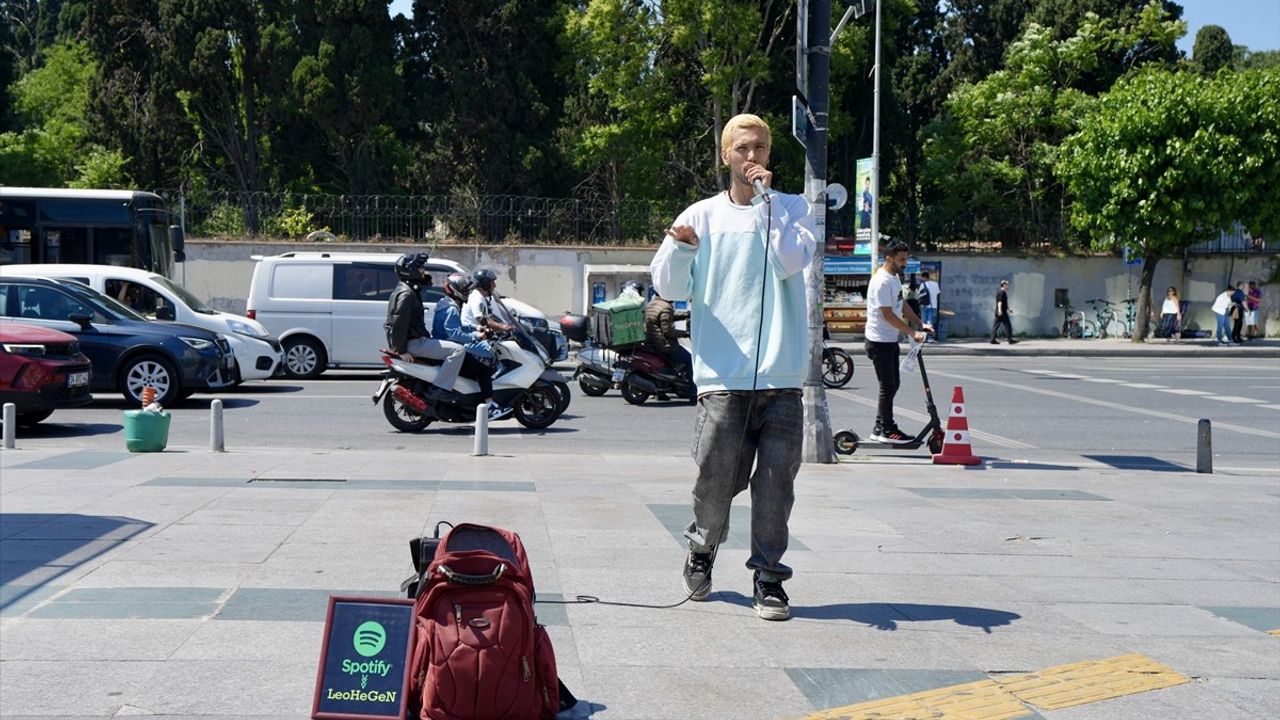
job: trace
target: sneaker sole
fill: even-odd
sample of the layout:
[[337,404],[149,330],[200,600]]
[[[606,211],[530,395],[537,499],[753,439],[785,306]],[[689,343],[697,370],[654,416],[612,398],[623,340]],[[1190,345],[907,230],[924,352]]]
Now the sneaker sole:
[[685,592],[689,596],[689,600],[698,602],[705,601],[711,593],[711,583],[709,579],[706,585],[705,589],[700,592],[695,589],[690,587],[688,581],[682,579],[682,586]]
[[771,621],[784,621],[790,618],[789,608],[777,608],[762,606],[753,602],[753,606],[759,618]]

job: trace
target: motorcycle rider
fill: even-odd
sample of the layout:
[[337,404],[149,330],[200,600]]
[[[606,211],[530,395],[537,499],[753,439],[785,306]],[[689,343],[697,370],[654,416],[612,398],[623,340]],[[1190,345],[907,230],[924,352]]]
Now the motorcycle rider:
[[431,282],[427,267],[429,256],[426,252],[404,254],[395,263],[395,272],[400,281],[389,297],[387,316],[384,325],[389,349],[408,362],[415,362],[418,356],[443,361],[434,383],[439,393],[436,398],[454,396],[453,387],[465,360],[465,351],[462,345],[442,338],[432,338],[425,323],[425,313],[420,293],[423,286],[429,286]]
[[[676,311],[672,303],[659,295],[654,293],[645,307],[644,314],[646,336],[649,346],[656,352],[664,356],[675,371],[679,374],[686,374],[691,364],[691,357],[688,351],[679,343],[679,339],[689,337],[689,332],[678,330],[675,326],[675,322],[689,319],[689,313]],[[643,293],[644,289],[639,283],[632,281],[627,285],[635,285],[637,293]]]
[[510,332],[514,330],[514,322],[506,308],[495,296],[497,274],[491,269],[480,269],[473,274],[474,287],[461,311],[461,320],[463,324],[479,327],[484,327],[501,332]]
[[501,408],[493,402],[493,386],[491,370],[495,355],[487,340],[488,330],[464,323],[461,310],[474,286],[472,278],[463,273],[452,273],[446,280],[444,287],[445,297],[437,301],[433,318],[433,336],[462,344],[466,352],[460,375],[477,381],[484,402],[489,404],[490,420],[496,420],[509,414],[510,410]]

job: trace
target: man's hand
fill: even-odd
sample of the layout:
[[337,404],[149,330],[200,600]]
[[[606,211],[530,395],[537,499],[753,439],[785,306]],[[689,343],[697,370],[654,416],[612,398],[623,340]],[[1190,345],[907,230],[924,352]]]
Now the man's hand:
[[687,245],[691,247],[698,247],[699,240],[695,231],[691,226],[684,225],[672,226],[665,233],[676,241]]
[[407,362],[412,363],[416,362],[414,355],[407,351],[400,353],[400,357]]
[[926,333],[922,331],[912,332],[912,337],[916,343],[921,343],[925,342],[926,337]]
[[743,172],[749,182],[753,183],[759,179],[766,189],[770,189],[773,173],[761,165],[753,163],[744,163],[743,168]]
[[931,324],[923,323],[921,327],[922,330],[932,335],[936,334],[935,327]]

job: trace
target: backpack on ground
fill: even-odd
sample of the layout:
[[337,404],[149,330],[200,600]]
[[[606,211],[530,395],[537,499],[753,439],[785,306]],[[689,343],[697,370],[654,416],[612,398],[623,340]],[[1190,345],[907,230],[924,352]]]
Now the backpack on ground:
[[[474,524],[461,524],[449,530],[439,544],[416,589],[415,622],[409,697],[423,720],[551,720],[562,707],[554,653],[547,632],[534,616],[534,587],[524,547],[516,532]],[[417,552],[431,544],[418,544]]]

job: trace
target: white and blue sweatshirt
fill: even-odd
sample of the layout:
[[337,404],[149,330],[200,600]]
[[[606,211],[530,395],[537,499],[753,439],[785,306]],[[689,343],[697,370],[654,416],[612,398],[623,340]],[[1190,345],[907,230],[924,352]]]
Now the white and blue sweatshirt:
[[[734,204],[725,192],[688,207],[672,225],[691,225],[700,241],[694,248],[666,237],[649,267],[656,292],[669,300],[689,300],[694,380],[699,393],[732,390],[767,389],[801,388],[808,371],[807,304],[804,271],[817,249],[809,203],[802,197],[770,191],[771,204],[758,197],[748,206]],[[761,349],[757,376],[756,359],[758,334]]]

